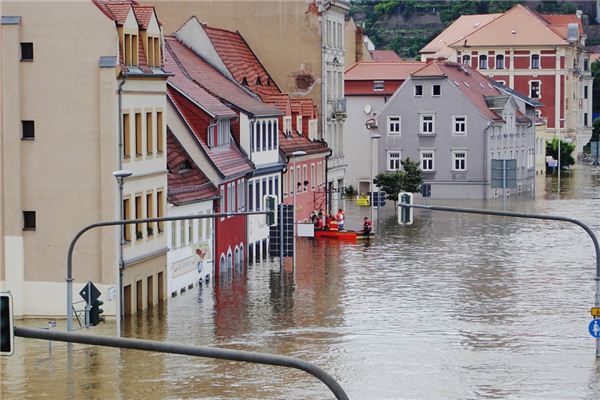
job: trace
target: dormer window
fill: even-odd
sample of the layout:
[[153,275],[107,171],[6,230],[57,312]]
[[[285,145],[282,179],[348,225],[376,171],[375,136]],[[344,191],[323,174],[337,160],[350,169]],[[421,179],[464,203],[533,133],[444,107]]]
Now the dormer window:
[[256,81],[256,85],[262,86],[262,84],[260,78],[261,77],[257,77]]
[[301,135],[303,134],[302,119],[303,117],[300,115],[299,114],[296,118],[296,124],[298,133]]
[[230,119],[220,119],[213,122],[209,125],[207,135],[208,136],[207,140],[208,146],[212,148],[226,146],[230,144]]
[[187,160],[185,160],[181,162],[179,166],[179,173],[181,173],[189,171],[192,169],[191,163]]
[[248,86],[248,82],[246,78],[247,77],[243,77],[242,81],[242,85],[247,86]]
[[147,51],[148,59],[147,61],[149,66],[157,68],[161,66],[161,59],[160,42],[159,37],[148,36],[147,41]]
[[124,36],[124,53],[123,51],[124,61],[125,65],[130,66],[136,66],[139,64],[138,57],[138,51],[139,47],[138,40],[138,35],[134,34],[129,34],[125,33]]

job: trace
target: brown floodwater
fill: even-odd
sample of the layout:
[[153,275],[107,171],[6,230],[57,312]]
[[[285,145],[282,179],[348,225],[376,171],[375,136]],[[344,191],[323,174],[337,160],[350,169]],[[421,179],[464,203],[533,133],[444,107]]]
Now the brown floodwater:
[[[287,264],[282,272],[276,259],[256,263],[220,281],[203,285],[125,322],[123,336],[287,355],[310,361],[334,376],[352,399],[600,399],[600,362],[594,356],[595,342],[586,331],[594,296],[595,257],[591,240],[580,227],[563,223],[421,211],[415,211],[415,224],[409,227],[398,226],[391,203],[381,214],[380,236],[370,243],[347,244],[330,241],[299,240],[296,269]],[[70,358],[64,343],[16,338],[16,355],[0,359],[0,398],[7,399],[316,399],[333,398],[323,383],[305,373],[275,367],[154,353],[76,345]],[[578,218],[600,233],[600,182],[590,177],[590,167],[579,167],[561,180],[561,198],[556,198],[556,179],[539,180],[537,199],[515,198],[484,202],[459,201],[434,203],[563,215]],[[356,226],[368,209],[358,209],[347,202],[348,227]],[[114,335],[115,323],[108,322],[87,331],[94,334]],[[47,320],[17,321],[22,326],[43,327]],[[64,329],[64,321],[55,329]]]

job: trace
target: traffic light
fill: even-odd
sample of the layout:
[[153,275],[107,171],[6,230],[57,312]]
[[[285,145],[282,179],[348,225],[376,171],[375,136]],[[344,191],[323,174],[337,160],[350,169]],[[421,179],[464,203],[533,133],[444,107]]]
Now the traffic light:
[[263,210],[270,211],[266,216],[266,222],[268,226],[277,226],[277,218],[278,214],[277,209],[277,197],[272,195],[265,195],[263,198]]
[[94,326],[98,325],[100,322],[104,322],[105,320],[104,316],[100,315],[105,311],[99,306],[103,305],[103,301],[99,300],[95,300],[92,304],[90,311],[90,323],[93,327]]
[[413,222],[413,211],[412,207],[401,206],[404,204],[413,204],[413,193],[400,192],[399,195],[400,209],[398,213],[398,220],[399,224],[406,225],[411,225]]
[[12,355],[14,351],[13,315],[12,306],[12,297],[10,293],[0,293],[0,355]]

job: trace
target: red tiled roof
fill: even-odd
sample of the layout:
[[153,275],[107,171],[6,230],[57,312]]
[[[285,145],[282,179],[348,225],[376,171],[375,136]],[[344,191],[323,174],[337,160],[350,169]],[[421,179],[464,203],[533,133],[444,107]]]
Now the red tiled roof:
[[308,98],[303,98],[298,100],[302,103],[301,104],[302,109],[301,113],[303,117],[306,117],[310,119],[317,119],[316,104],[314,104],[313,100]]
[[[178,205],[210,199],[218,195],[218,191],[215,186],[192,160],[172,132],[168,128],[167,135],[167,156],[168,178],[168,200],[173,204]],[[180,170],[182,162],[188,161],[192,168],[186,171]]]
[[183,69],[173,53],[169,43],[172,39],[167,39],[165,49],[165,67],[174,75],[168,78],[168,82],[177,88],[195,101],[198,105],[213,116],[226,117],[233,117],[238,115],[232,110],[223,104],[216,98],[192,81]]
[[251,48],[239,33],[211,27],[203,25],[205,31],[223,62],[236,81],[248,86],[253,91],[259,89],[263,92],[268,93],[278,93],[280,90],[272,79]]
[[389,62],[402,61],[402,60],[394,50],[370,50],[369,52],[371,56],[373,61],[378,62]]
[[564,39],[566,40],[568,37],[567,33],[569,24],[573,23],[578,25],[580,35],[584,34],[583,24],[581,19],[577,17],[577,15],[573,14],[561,15],[551,14],[549,15],[540,15],[540,17],[548,21],[551,29],[552,29]]
[[292,153],[296,151],[306,151],[307,154],[311,154],[326,153],[330,151],[326,143],[319,141],[311,141],[305,136],[294,132],[288,137],[281,132],[279,134],[279,146],[280,150],[284,155],[291,156]]
[[357,80],[406,80],[410,74],[416,71],[427,64],[423,62],[418,62],[401,61],[397,62],[359,62],[350,67],[344,74],[344,81]]
[[289,94],[285,93],[272,93],[268,92],[266,93],[261,90],[257,90],[257,94],[262,98],[263,102],[273,105],[281,112],[286,115],[291,116],[291,106]]
[[229,146],[224,146],[216,148],[209,147],[205,141],[205,131],[201,117],[202,110],[197,105],[193,103],[186,97],[172,88],[168,88],[167,93],[178,113],[182,117],[193,132],[205,153],[221,175],[226,178],[229,177],[239,176],[251,172],[254,168],[251,162],[246,158],[232,141]]
[[466,98],[470,100],[479,110],[482,114],[491,119],[496,120],[502,120],[497,114],[489,108],[485,98],[487,96],[499,96],[503,94],[490,83],[487,78],[469,66],[452,62],[435,60],[428,63],[427,65],[411,75],[411,77],[444,77],[453,82]]
[[239,108],[254,115],[279,115],[278,110],[261,102],[259,98],[252,94],[236,83],[228,78],[182,43],[176,37],[166,37],[165,41],[168,52],[171,55],[178,65],[179,70],[184,72],[186,76],[214,96],[234,105]]
[[134,12],[139,23],[142,29],[147,29],[152,16],[154,12],[154,7],[147,5],[133,5]]

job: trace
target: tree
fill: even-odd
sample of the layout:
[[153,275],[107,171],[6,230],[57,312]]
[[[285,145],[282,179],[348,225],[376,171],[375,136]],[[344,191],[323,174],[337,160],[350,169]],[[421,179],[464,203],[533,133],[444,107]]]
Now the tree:
[[401,192],[419,192],[422,180],[422,172],[419,168],[419,163],[410,160],[408,157],[406,160],[402,161],[403,171],[397,171],[380,173],[375,177],[374,182],[377,186],[387,194],[386,199],[393,200],[396,205],[398,199],[398,194]]
[[[572,154],[575,149],[575,144],[560,140],[560,155],[561,169],[568,166],[573,165],[575,161],[572,156]],[[551,156],[555,159],[558,159],[558,151],[559,139],[555,136],[551,141],[546,143],[546,155]]]
[[593,107],[593,113],[597,113],[600,112],[600,60],[596,60],[591,64],[591,68],[593,79],[592,101]]

